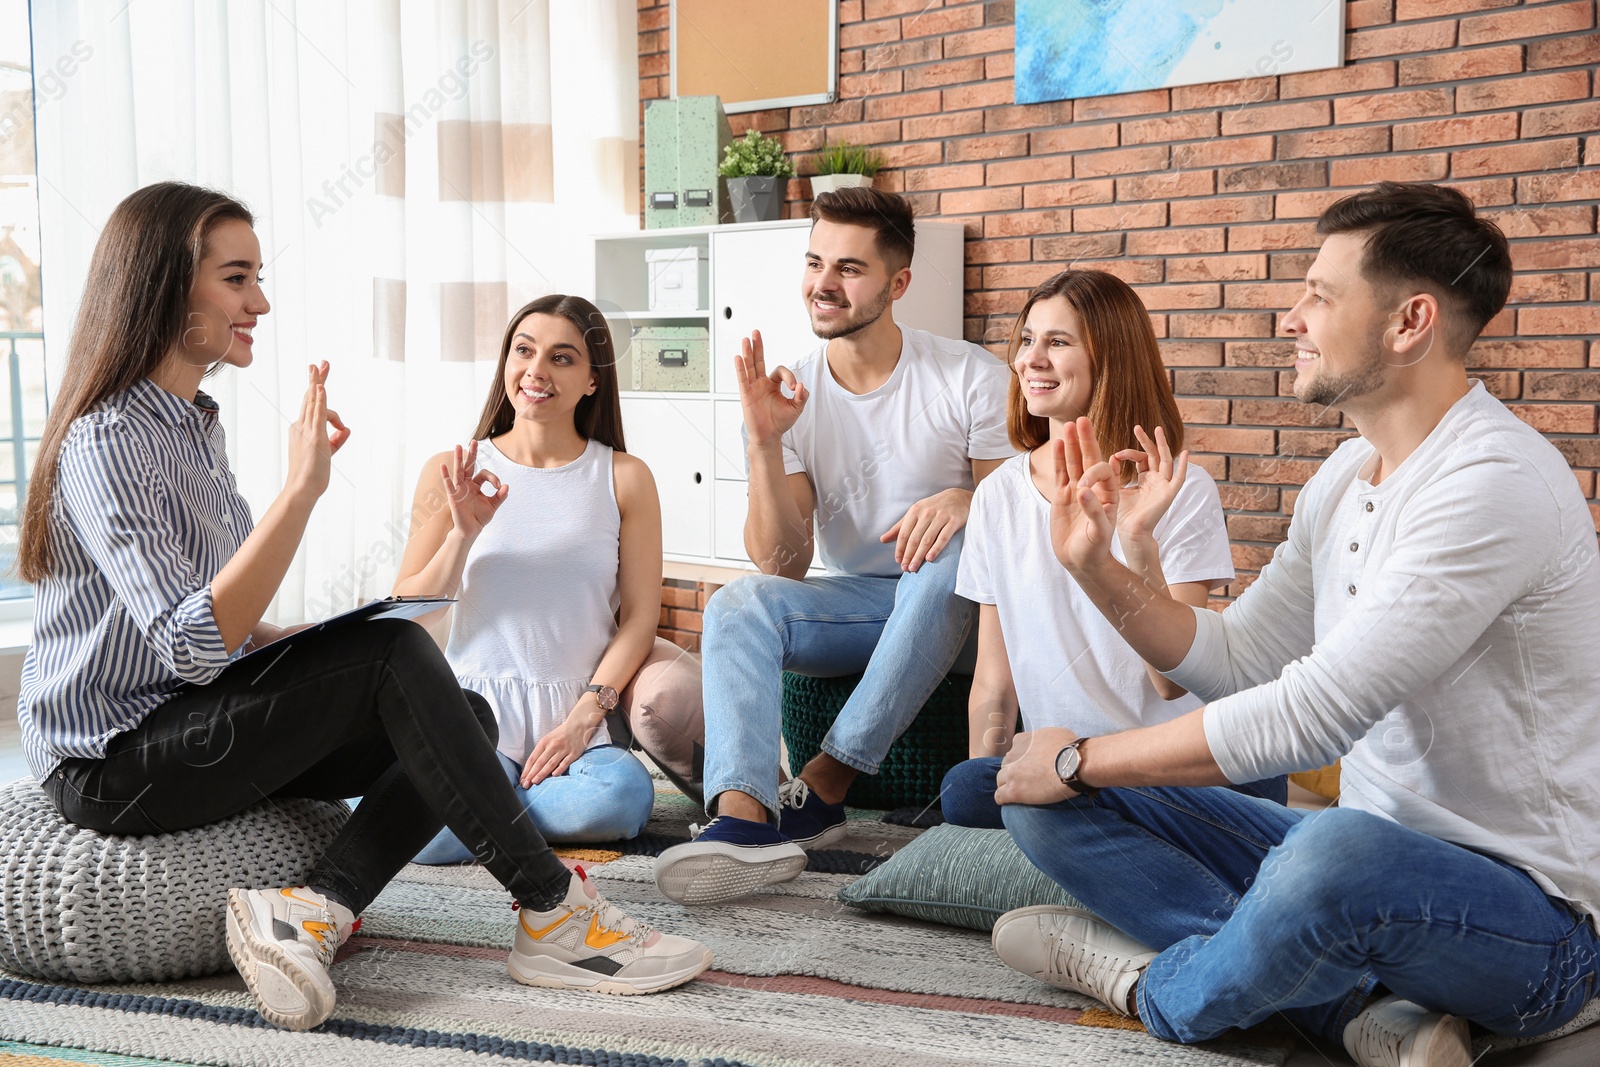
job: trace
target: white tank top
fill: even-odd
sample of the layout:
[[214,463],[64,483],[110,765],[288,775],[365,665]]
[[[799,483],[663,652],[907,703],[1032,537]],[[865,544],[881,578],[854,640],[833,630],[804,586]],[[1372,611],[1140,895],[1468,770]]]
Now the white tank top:
[[[466,563],[446,652],[462,686],[482,694],[494,708],[499,726],[498,749],[520,765],[541,737],[565,720],[617,631],[620,519],[613,479],[613,449],[592,439],[578,459],[558,468],[533,468],[514,463],[486,440],[478,442],[477,469],[492,471],[509,489],[507,498],[473,544]],[[603,723],[590,741],[590,747],[610,742]]]

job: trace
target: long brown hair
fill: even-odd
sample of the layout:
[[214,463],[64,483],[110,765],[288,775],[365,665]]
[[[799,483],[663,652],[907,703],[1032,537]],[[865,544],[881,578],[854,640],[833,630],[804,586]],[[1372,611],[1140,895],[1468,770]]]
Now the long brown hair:
[[515,420],[515,410],[503,383],[505,368],[516,329],[527,316],[535,314],[555,315],[564,318],[575,326],[583,339],[597,386],[595,392],[580,399],[574,412],[575,427],[582,438],[597,440],[619,452],[625,452],[615,352],[611,332],[604,316],[594,305],[582,297],[552,294],[528,302],[512,316],[504,334],[496,370],[485,405],[473,435],[476,441],[508,433]]
[[[1137,425],[1153,436],[1155,427],[1161,426],[1174,453],[1183,448],[1183,427],[1147,310],[1128,284],[1107,272],[1092,270],[1066,270],[1045,281],[1031,292],[1014,324],[1008,346],[1008,362],[1014,365],[1030,309],[1041,300],[1064,296],[1076,312],[1093,379],[1087,414],[1094,424],[1100,450],[1107,457],[1120,450],[1141,447],[1132,430]],[[1019,450],[1030,451],[1049,441],[1049,419],[1029,413],[1014,366],[1008,390],[1007,421],[1010,440]],[[1121,473],[1124,480],[1133,478],[1136,467],[1126,462]]]
[[54,562],[49,525],[61,446],[72,423],[109,397],[152,375],[181,340],[186,323],[190,294],[210,231],[222,221],[236,219],[253,226],[254,218],[244,205],[222,193],[181,182],[161,182],[136,190],[117,205],[102,231],[91,260],[58,397],[47,418],[28,490],[19,534],[18,575],[33,584],[49,576]]

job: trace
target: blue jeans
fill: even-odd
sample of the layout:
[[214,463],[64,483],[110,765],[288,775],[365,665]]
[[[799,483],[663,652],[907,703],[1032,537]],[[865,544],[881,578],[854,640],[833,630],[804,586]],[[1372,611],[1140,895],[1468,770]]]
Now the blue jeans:
[[962,536],[957,534],[935,560],[897,577],[833,575],[798,580],[766,575],[745,576],[715,592],[705,610],[702,663],[706,732],[704,790],[708,811],[719,793],[733,789],[753,797],[776,815],[781,729],[781,673],[785,670],[823,678],[865,672],[822,743],[822,751],[862,773],[874,774],[891,746],[910,724],[958,656],[976,615],[976,605],[954,593]]
[[[502,768],[531,823],[547,841],[559,843],[608,842],[634,838],[643,830],[651,814],[655,794],[652,778],[641,762],[626,750],[611,744],[590,748],[562,774],[525,789],[519,785],[521,767],[502,753],[497,753]],[[475,855],[446,827],[413,860],[422,864],[453,864],[473,861]]]
[[[1002,763],[1002,757],[981,757],[967,760],[952,767],[943,778],[940,795],[941,810],[945,821],[954,825],[990,829],[1003,829],[1002,811],[994,798],[997,787],[997,775]],[[1277,777],[1230,787],[1242,793],[1285,804],[1287,800],[1287,776]]]
[[1359,810],[1295,811],[1224,788],[1120,788],[1050,806],[1004,806],[1004,823],[1031,861],[1106,921],[1160,952],[1136,986],[1140,1018],[1153,1035],[1192,1044],[1282,1013],[1294,1025],[1335,1043],[1379,985],[1430,1010],[1454,1013],[1494,1032],[1533,1037],[1570,1021],[1594,993],[1600,941],[1590,920],[1543,892],[1525,871]]

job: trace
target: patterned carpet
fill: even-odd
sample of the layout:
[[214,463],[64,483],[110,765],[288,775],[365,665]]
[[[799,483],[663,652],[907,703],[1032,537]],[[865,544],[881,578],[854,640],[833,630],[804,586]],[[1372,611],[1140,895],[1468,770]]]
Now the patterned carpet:
[[515,921],[506,893],[480,868],[407,868],[365,914],[363,929],[342,952],[333,972],[340,996],[334,1017],[316,1032],[297,1034],[273,1029],[256,1015],[241,981],[231,973],[186,982],[98,987],[56,985],[0,974],[0,1067],[93,1064],[398,1065],[502,1061],[648,1067],[821,1067],[836,1065],[1057,1064],[1066,1067],[1143,1067],[1154,1063],[1193,1066],[1284,1063],[1291,1043],[1270,1033],[1191,1049],[1162,1044],[1078,997],[1030,981],[999,964],[981,933],[853,912],[834,899],[839,888],[883,860],[921,831],[882,822],[878,813],[852,813],[851,836],[794,882],[723,907],[686,909],[663,899],[653,887],[653,854],[686,836],[696,808],[676,792],[662,792],[651,825],[641,840],[612,848],[570,850],[569,860],[589,864],[603,890],[632,914],[668,930],[704,940],[715,952],[716,968],[689,986],[658,996],[613,998],[523,987],[506,977],[505,960]]

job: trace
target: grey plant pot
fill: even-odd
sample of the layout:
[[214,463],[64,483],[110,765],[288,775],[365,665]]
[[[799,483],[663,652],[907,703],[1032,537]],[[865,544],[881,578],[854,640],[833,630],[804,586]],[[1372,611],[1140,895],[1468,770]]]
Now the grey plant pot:
[[727,186],[735,221],[741,223],[779,220],[783,201],[779,183],[786,180],[771,176],[727,177]]

